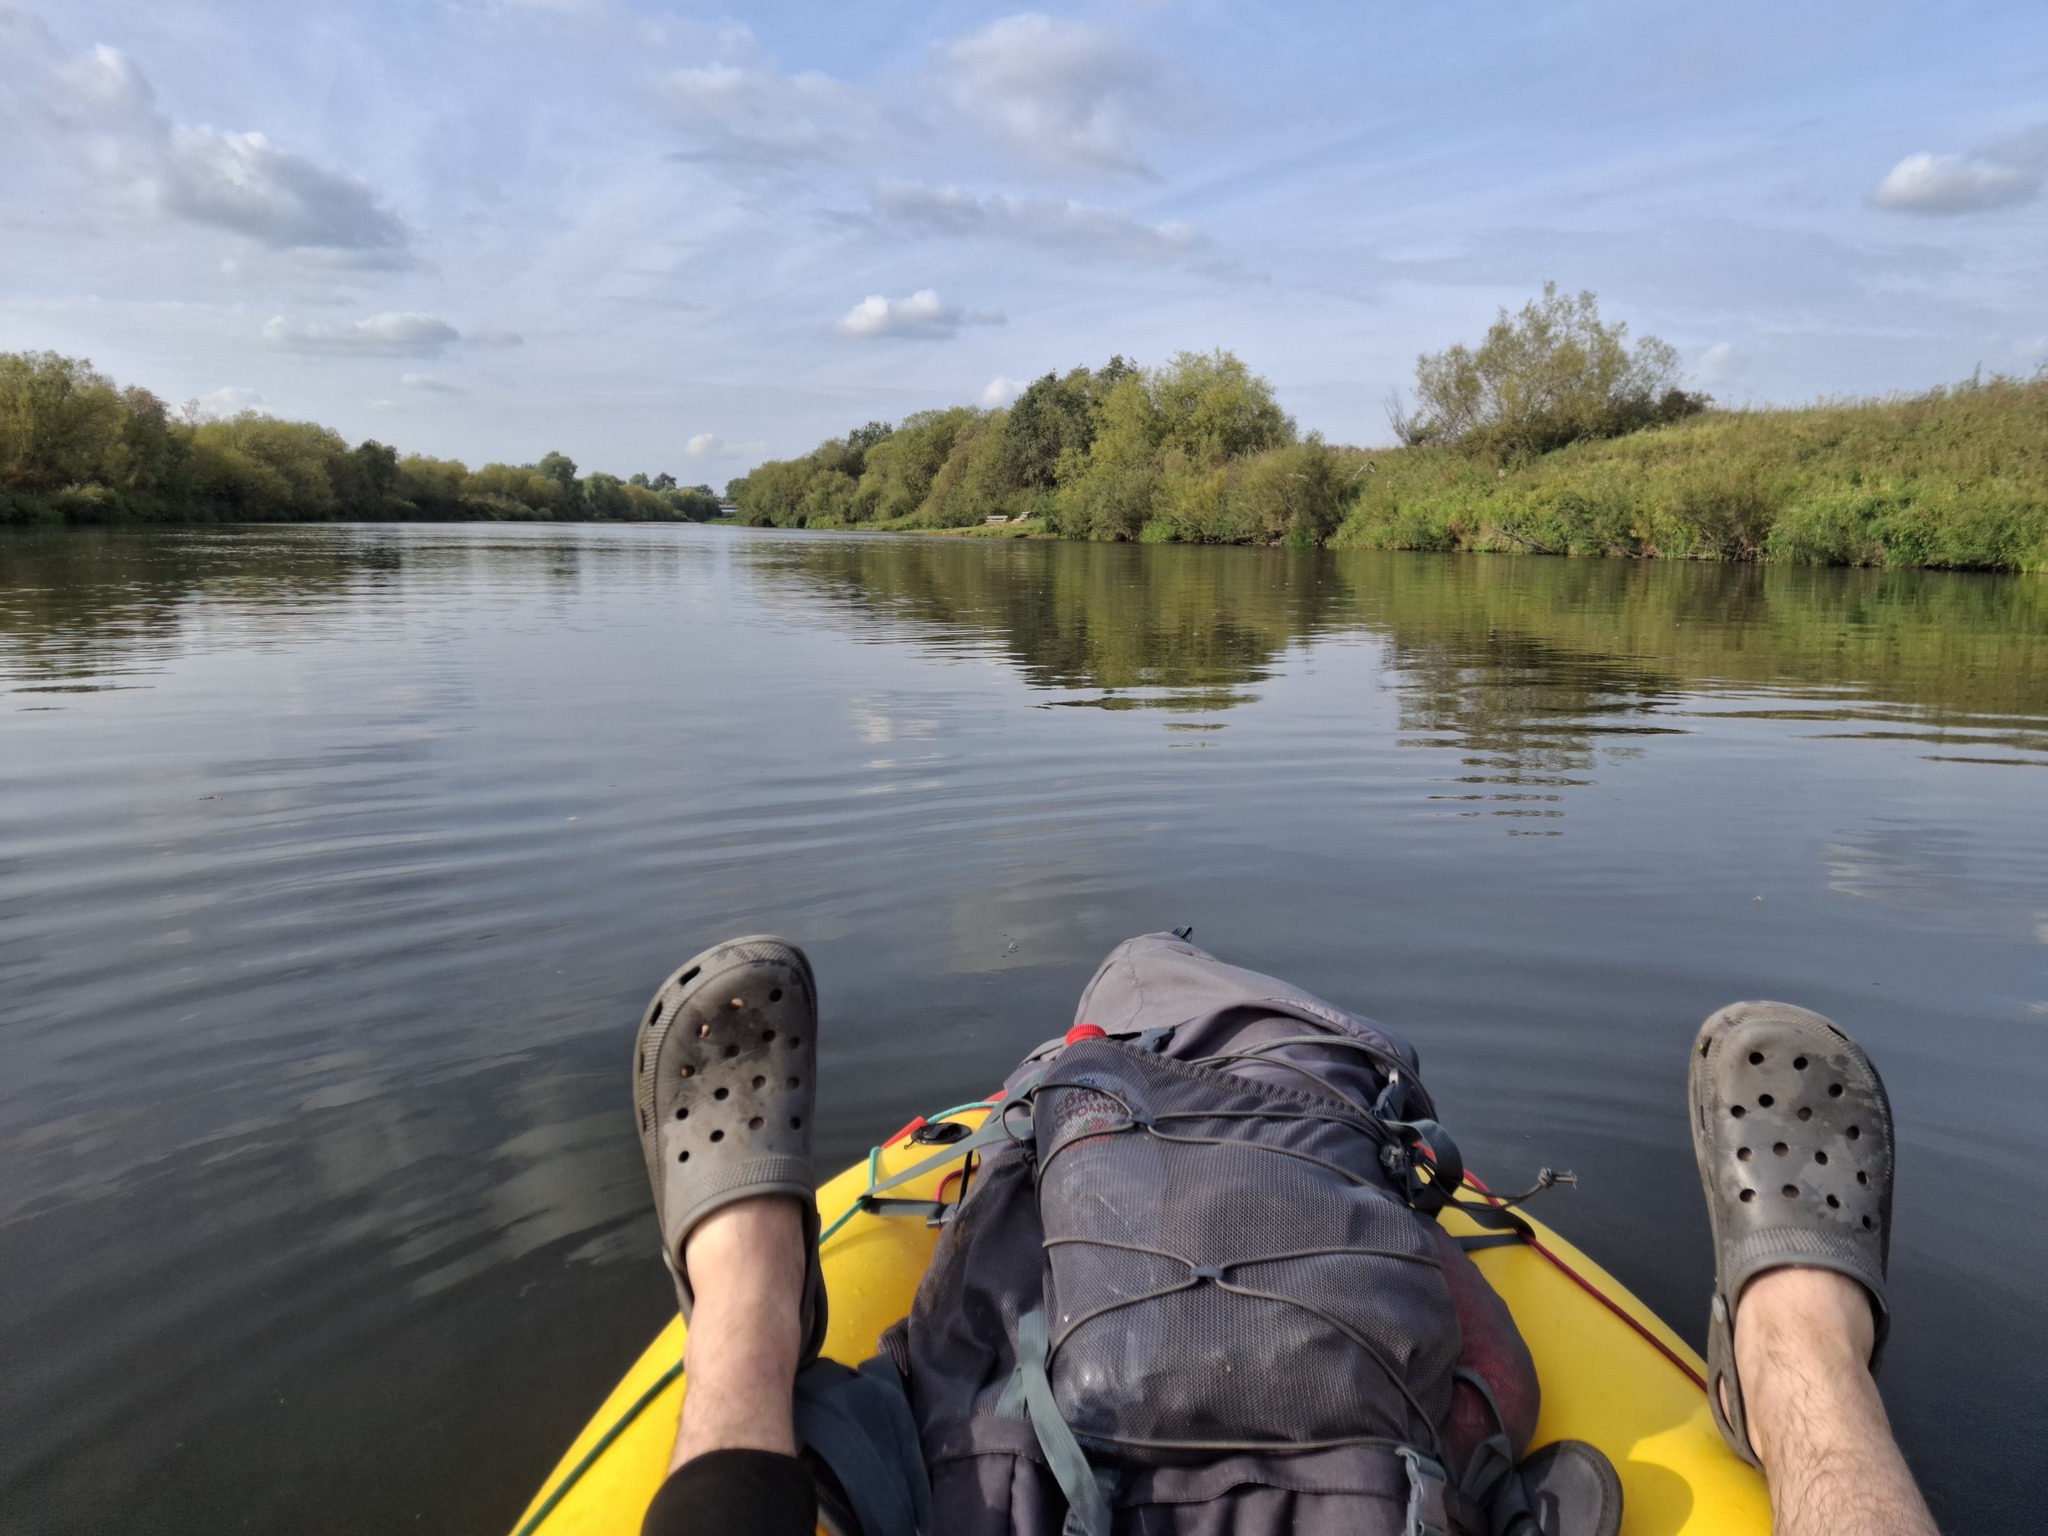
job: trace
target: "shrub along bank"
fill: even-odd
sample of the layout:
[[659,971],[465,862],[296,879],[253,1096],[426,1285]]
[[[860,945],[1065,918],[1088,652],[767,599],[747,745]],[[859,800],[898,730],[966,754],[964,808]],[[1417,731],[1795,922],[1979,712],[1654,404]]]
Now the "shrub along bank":
[[959,407],[866,426],[799,459],[768,463],[727,487],[743,521],[784,526],[960,529],[996,516],[1030,519],[1053,535],[1112,540],[1314,544],[1420,550],[1484,550],[1795,563],[2048,569],[2048,379],[1978,381],[1913,397],[1778,410],[1714,411],[1707,397],[1681,389],[1677,351],[1601,318],[1595,297],[1546,287],[1541,297],[1497,319],[1479,343],[1418,358],[1413,412],[1391,411],[1401,447],[1373,453],[1301,436],[1266,384],[1229,353],[1183,353],[1162,369],[1138,369],[1124,360],[1036,380],[1007,411]]
[[527,465],[490,464],[473,471],[460,461],[407,456],[371,439],[351,447],[330,428],[248,412],[223,421],[176,414],[147,389],[119,387],[84,361],[46,353],[0,354],[0,524],[221,521],[422,520],[703,520],[719,515],[718,501],[708,487],[679,487],[672,476],[578,474],[574,462],[555,452]]
[[1447,447],[1422,446],[1375,454],[1332,542],[1341,546],[1397,549],[1508,551],[1822,564],[2048,570],[2048,379],[1974,382],[1909,398],[1823,404],[1801,409],[1709,411],[1676,423],[1506,461]]
[[1268,386],[1231,353],[1182,353],[1165,367],[1141,370],[1117,356],[1100,369],[1080,368],[1034,381],[1008,409],[953,408],[919,413],[894,426],[873,422],[798,459],[766,463],[726,488],[741,521],[759,526],[910,529],[962,528],[999,516],[1036,519],[1049,532],[1071,537],[1116,540],[1313,544],[1325,542],[1343,519],[1348,497],[1346,454],[1313,434],[1303,438]]
[[1300,436],[1263,383],[1227,354],[1187,355],[1153,372],[1123,364],[1040,379],[1007,411],[963,407],[915,415],[893,430],[876,422],[801,459],[767,463],[727,488],[745,523],[796,527],[942,529],[980,524],[991,514],[1032,518],[1049,534],[1095,539],[1292,544],[1965,569],[2048,570],[2048,379],[1975,381],[1910,397],[1757,410],[1687,409],[1674,418],[1612,436],[1587,435],[1542,452],[1508,452],[1452,440],[1368,452]]

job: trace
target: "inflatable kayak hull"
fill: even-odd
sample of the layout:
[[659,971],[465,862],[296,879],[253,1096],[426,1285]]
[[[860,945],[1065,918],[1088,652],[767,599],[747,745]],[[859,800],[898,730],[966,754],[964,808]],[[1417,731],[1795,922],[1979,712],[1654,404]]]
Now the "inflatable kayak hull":
[[[1481,1248],[1472,1258],[1510,1307],[1537,1365],[1543,1404],[1533,1445],[1569,1438],[1591,1442],[1611,1458],[1625,1489],[1623,1536],[1769,1536],[1769,1503],[1761,1476],[1730,1452],[1712,1422],[1704,1390],[1705,1364],[1674,1332],[1602,1268],[1531,1217],[1535,1240]],[[635,1536],[650,1501],[666,1475],[685,1386],[681,1370],[685,1328],[678,1317],[659,1334],[597,1411],[538,1492],[515,1529],[515,1536]],[[852,1210],[870,1184],[939,1150],[907,1142],[908,1129],[822,1188],[817,1200],[828,1231],[821,1256],[830,1298],[830,1327],[823,1353],[851,1365],[873,1355],[881,1333],[907,1314],[938,1237],[923,1221]],[[947,1169],[889,1192],[905,1198],[938,1198]],[[1455,1237],[1480,1231],[1458,1211],[1448,1211],[1440,1219]],[[977,1126],[987,1110],[976,1105],[948,1116]]]

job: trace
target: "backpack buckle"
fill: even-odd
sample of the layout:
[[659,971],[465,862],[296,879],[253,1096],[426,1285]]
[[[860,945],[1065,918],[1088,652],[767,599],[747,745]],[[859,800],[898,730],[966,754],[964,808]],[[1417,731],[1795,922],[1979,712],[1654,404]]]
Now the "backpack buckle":
[[1403,1536],[1450,1536],[1445,1497],[1448,1481],[1443,1469],[1437,1462],[1408,1447],[1401,1447],[1398,1452],[1408,1474],[1409,1494]]

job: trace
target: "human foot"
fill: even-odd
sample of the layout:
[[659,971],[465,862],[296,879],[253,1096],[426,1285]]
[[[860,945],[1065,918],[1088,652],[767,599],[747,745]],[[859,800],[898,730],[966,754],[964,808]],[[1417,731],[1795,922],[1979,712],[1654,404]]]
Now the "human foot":
[[805,1250],[799,1364],[816,1356],[826,1328],[826,1301],[815,1250],[818,1228],[811,1151],[811,1123],[815,1099],[816,997],[811,968],[802,951],[778,938],[758,935],[713,946],[682,967],[658,990],[643,1017],[635,1050],[635,1100],[642,1146],[662,1232],[664,1259],[673,1274],[683,1315],[692,1319],[695,1297],[687,1248],[694,1249],[693,1232],[719,1212],[762,1196],[787,1196],[800,1216]]
[[1787,1265],[1839,1279],[1865,1302],[1860,1337],[1865,1345],[1856,1367],[1866,1379],[1881,1352],[1887,1325],[1884,1286],[1889,1234],[1893,1159],[1891,1116],[1882,1082],[1861,1049],[1837,1025],[1815,1013],[1784,1004],[1760,1002],[1730,1005],[1706,1020],[1696,1040],[1689,1075],[1692,1134],[1714,1236],[1717,1275],[1709,1328],[1710,1401],[1725,1438],[1742,1458],[1761,1466],[1749,1429],[1736,1339],[1738,1302],[1746,1310],[1751,1293],[1823,1305],[1834,1289],[1815,1281],[1791,1281],[1755,1291]]

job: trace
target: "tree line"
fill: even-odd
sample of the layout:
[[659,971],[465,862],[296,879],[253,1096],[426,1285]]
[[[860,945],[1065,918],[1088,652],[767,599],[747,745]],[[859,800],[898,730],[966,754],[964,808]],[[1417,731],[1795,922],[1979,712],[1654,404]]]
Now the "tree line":
[[965,527],[995,518],[1034,519],[1052,533],[1095,539],[1321,543],[1341,523],[1359,451],[1334,447],[1313,432],[1303,437],[1269,386],[1228,351],[1181,353],[1162,368],[1142,368],[1117,355],[1100,367],[1045,374],[1006,408],[956,407],[919,412],[894,425],[873,421],[796,459],[772,461],[729,483],[726,492],[744,523],[775,526],[921,528]]
[[958,528],[1002,517],[1060,536],[1110,540],[1314,544],[1367,548],[1995,570],[2048,570],[2048,367],[2031,379],[1982,378],[1908,397],[1823,402],[1806,408],[1716,409],[1707,395],[1683,388],[1676,349],[1601,318],[1595,296],[1546,289],[1515,313],[1502,310],[1481,341],[1418,357],[1412,409],[1397,394],[1387,412],[1400,447],[1370,451],[1301,436],[1266,384],[1228,352],[1184,353],[1157,370],[1114,358],[1103,368],[1040,377],[1007,410],[958,407],[865,426],[800,458],[767,463],[727,487],[743,522],[807,527]]
[[[1337,534],[1377,466],[1371,453],[1300,433],[1265,381],[1229,351],[1182,352],[1162,368],[1140,368],[1118,355],[1102,367],[1041,376],[1006,408],[955,407],[918,413],[896,426],[874,421],[799,458],[766,463],[727,486],[742,521],[760,526],[958,528],[994,519],[1034,519],[1052,534],[1109,540],[1321,544]],[[1406,447],[1444,446],[1472,458],[1516,459],[1681,420],[1706,408],[1706,397],[1679,389],[1677,352],[1654,337],[1629,345],[1626,325],[1602,322],[1594,295],[1564,296],[1549,284],[1541,299],[1499,320],[1476,349],[1460,345],[1418,359],[1416,410],[1392,409],[1392,425]]]
[[[1124,357],[1035,379],[1007,408],[951,407],[863,425],[796,458],[768,461],[726,487],[740,520],[756,526],[952,530],[1003,520],[1005,529],[1095,540],[1242,543],[2048,571],[2048,377],[1979,379],[1912,397],[1824,402],[1800,409],[1725,410],[1682,386],[1676,349],[1601,318],[1595,297],[1546,287],[1539,299],[1499,316],[1480,341],[1418,357],[1412,406],[1388,402],[1397,448],[1365,450],[1301,433],[1268,384],[1228,351],[1183,352],[1161,367],[1140,367]],[[346,518],[708,519],[719,512],[709,487],[678,487],[671,477],[581,475],[564,455],[477,470],[249,412],[225,421],[172,413],[148,390],[120,388],[79,361],[46,353],[0,355],[0,521],[263,520]]]
[[681,486],[671,474],[579,474],[574,461],[554,451],[527,465],[492,463],[473,470],[459,460],[407,455],[372,439],[350,446],[336,431],[313,423],[284,421],[250,410],[226,419],[205,419],[194,406],[177,413],[146,388],[119,386],[84,360],[42,352],[0,354],[0,523],[167,521],[488,520],[705,520],[719,515],[719,502],[709,486]]

